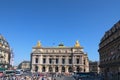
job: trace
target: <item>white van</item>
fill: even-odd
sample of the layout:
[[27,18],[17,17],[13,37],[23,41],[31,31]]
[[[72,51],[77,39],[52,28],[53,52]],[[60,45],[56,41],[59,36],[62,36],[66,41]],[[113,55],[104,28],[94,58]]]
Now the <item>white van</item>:
[[23,74],[23,70],[19,69],[17,69],[16,72],[15,76],[16,75],[22,75]]

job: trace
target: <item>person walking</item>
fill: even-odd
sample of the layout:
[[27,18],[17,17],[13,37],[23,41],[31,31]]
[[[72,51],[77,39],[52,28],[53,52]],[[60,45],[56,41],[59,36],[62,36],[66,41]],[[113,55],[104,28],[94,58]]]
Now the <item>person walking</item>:
[[44,80],[44,77],[42,77],[42,80]]

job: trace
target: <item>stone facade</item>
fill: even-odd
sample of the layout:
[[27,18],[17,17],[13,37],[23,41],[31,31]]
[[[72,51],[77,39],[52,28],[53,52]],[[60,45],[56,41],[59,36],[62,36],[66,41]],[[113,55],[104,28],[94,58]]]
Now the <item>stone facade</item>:
[[37,46],[32,48],[31,59],[31,71],[34,72],[55,72],[62,73],[62,72],[66,73],[75,71],[84,72],[89,72],[89,66],[88,57],[83,50],[83,46],[82,48],[77,40],[76,43],[74,47],[66,47],[62,44],[60,44],[56,47],[42,47],[40,42],[38,42]]
[[26,70],[30,70],[30,61],[25,61],[21,62],[18,66],[18,69]]
[[1,35],[0,36],[0,69],[6,69],[10,67],[11,53],[10,47],[8,43],[5,38]]
[[91,61],[89,63],[89,71],[92,72],[99,73],[100,72],[99,63],[98,61],[93,61],[95,62]]
[[99,48],[98,52],[99,50],[100,60],[100,64],[101,72],[103,72],[106,76],[110,73],[115,73],[120,72],[120,21],[119,21],[115,24],[114,24],[112,28],[106,32],[102,38],[100,44],[99,43]]

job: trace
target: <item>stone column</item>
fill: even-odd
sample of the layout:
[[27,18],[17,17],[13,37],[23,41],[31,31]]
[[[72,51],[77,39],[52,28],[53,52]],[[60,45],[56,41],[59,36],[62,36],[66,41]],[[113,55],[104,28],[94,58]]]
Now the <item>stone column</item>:
[[89,72],[89,62],[87,56],[85,59],[85,64],[86,62],[85,67],[86,65],[85,69],[86,67],[86,72]]
[[81,65],[82,63],[82,56],[80,56],[79,61]]
[[34,66],[32,65],[31,73],[32,72],[34,72]]
[[39,68],[39,72],[42,72],[42,65],[40,65]]
[[55,66],[53,66],[53,72],[55,72]]
[[68,66],[65,66],[65,73],[68,73]]
[[73,56],[73,64],[76,64],[76,56]]
[[41,68],[40,70],[40,65],[38,65],[38,72],[40,72]]
[[49,56],[47,56],[46,59],[46,64],[49,64]]
[[44,72],[50,72],[48,70],[49,66],[45,66],[46,71]]
[[32,56],[32,64],[35,64],[35,56]]
[[81,57],[81,62],[82,66],[84,62],[84,59],[82,55]]
[[67,56],[66,55],[65,62],[66,65],[69,64],[68,59],[69,61],[69,57]]
[[60,70],[57,72],[61,73],[62,71],[62,67],[60,65],[58,70]]
[[43,55],[41,55],[40,60],[40,64],[43,64]]
[[60,56],[59,59],[59,63],[61,66],[62,62],[62,56]]
[[38,58],[38,64],[41,64],[41,61],[40,63],[41,59],[41,54]]

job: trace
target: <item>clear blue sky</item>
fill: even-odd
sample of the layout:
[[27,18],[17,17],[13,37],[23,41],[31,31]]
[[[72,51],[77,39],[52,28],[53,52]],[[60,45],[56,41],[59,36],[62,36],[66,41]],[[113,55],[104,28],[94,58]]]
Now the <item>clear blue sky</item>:
[[95,61],[95,60],[99,60],[98,47],[100,40],[106,31],[112,27],[120,18],[120,0],[0,0],[0,33],[7,39],[12,49],[13,47],[15,57],[14,58],[14,65],[18,65],[21,61],[26,60],[30,60],[30,56],[32,49],[32,47],[36,45],[37,41],[40,40],[43,46],[56,46],[60,43],[63,42],[65,46],[72,46],[74,45],[76,40],[79,40],[80,44],[84,47],[84,51],[88,53],[88,55],[89,59]]

